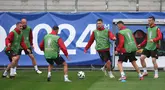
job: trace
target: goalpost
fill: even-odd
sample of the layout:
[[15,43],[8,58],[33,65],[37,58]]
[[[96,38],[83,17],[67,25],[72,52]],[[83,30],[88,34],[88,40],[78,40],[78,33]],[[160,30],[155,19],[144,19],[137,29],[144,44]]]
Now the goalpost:
[[[118,21],[123,21],[126,26],[136,26],[141,25],[139,26],[144,26],[144,27],[148,25],[148,19],[113,19],[112,31],[114,35],[115,34],[116,36],[117,30],[118,32],[117,25],[116,27]],[[112,53],[113,51],[112,60],[112,67],[114,70],[115,66],[115,42],[113,42],[113,49]],[[165,26],[165,19],[156,19],[155,22],[156,25],[161,26]]]

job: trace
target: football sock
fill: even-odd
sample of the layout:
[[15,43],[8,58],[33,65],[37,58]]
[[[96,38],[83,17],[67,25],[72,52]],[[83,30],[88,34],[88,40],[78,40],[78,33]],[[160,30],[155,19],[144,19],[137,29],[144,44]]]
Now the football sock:
[[121,72],[121,77],[124,77],[125,75],[125,73],[123,72]]
[[38,70],[38,66],[36,65],[35,64],[34,68],[37,72]]
[[155,74],[158,74],[158,70],[155,70]]
[[68,75],[64,75],[64,79],[68,79]]
[[143,68],[143,72],[147,73],[147,69],[145,68]]
[[3,76],[6,76],[7,74],[7,70],[5,70],[3,74]]
[[14,67],[14,72],[16,72],[17,67]]
[[112,71],[108,71],[108,74],[111,75],[112,73]]
[[48,77],[51,77],[51,72],[48,72]]
[[142,77],[143,76],[140,72],[139,75],[139,77]]
[[14,76],[14,68],[10,68],[10,76]]

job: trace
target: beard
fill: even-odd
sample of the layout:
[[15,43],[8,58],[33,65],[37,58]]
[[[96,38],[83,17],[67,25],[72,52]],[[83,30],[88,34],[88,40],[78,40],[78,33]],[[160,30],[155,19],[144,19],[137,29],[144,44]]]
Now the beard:
[[26,29],[27,25],[23,25],[23,28],[21,29]]
[[98,29],[99,27],[99,29],[103,27],[104,26],[97,26]]

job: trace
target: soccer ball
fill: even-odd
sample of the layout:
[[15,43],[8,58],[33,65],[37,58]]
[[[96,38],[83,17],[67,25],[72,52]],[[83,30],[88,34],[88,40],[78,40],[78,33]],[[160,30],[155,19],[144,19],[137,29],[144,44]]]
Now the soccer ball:
[[84,79],[85,77],[85,73],[83,71],[79,71],[78,74],[77,74],[79,79]]

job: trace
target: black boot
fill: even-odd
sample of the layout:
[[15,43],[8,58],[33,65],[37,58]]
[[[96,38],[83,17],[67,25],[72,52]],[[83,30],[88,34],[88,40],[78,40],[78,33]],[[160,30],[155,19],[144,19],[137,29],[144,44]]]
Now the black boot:
[[49,83],[51,81],[51,77],[48,77],[47,80]]

